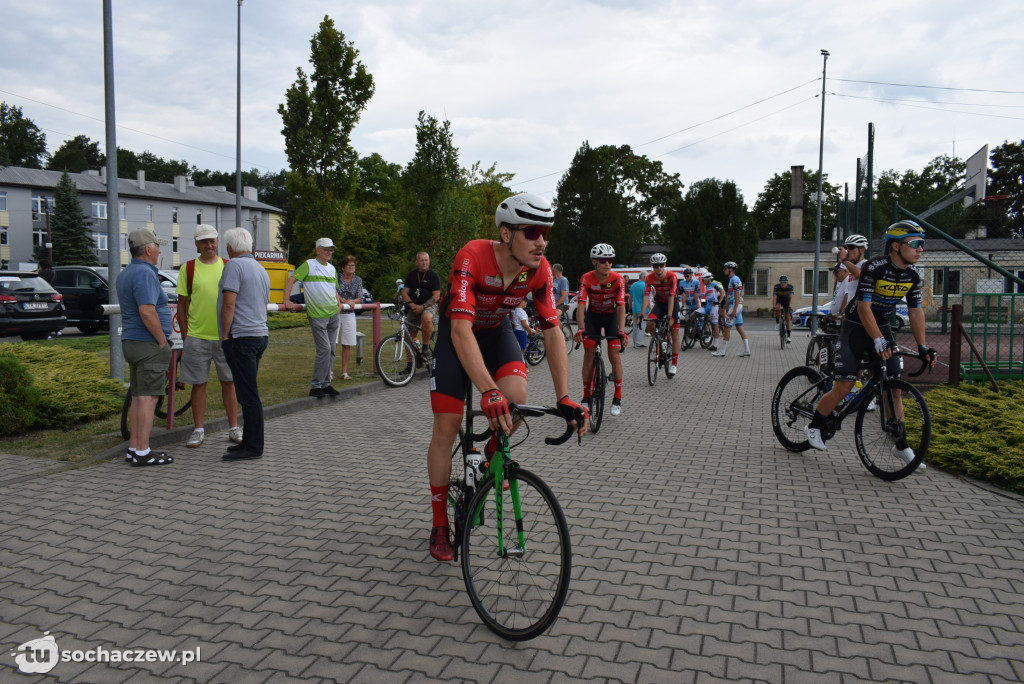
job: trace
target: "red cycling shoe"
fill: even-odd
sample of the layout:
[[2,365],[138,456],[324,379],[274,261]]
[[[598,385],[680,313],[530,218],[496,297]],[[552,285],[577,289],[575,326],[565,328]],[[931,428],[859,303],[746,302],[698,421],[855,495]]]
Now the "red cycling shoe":
[[437,561],[451,561],[455,558],[449,537],[449,527],[433,527],[431,531],[430,540],[430,553]]

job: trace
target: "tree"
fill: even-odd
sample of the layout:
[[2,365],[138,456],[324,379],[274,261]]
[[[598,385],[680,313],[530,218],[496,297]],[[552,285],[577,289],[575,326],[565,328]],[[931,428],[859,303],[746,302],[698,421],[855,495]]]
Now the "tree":
[[297,70],[297,79],[286,93],[286,101],[277,108],[282,120],[286,154],[291,168],[286,183],[290,199],[295,208],[294,233],[297,240],[310,246],[320,237],[331,237],[336,243],[343,237],[349,204],[353,197],[358,177],[356,167],[358,156],[350,143],[351,133],[375,90],[373,78],[357,58],[359,53],[326,15],[311,42],[312,73],[308,77],[300,66]]
[[[754,205],[750,215],[751,222],[759,239],[781,239],[790,237],[790,216],[792,204],[792,171],[788,170],[769,179]],[[815,198],[817,192],[818,176],[816,172],[803,170],[803,213],[801,238],[805,240],[814,240],[816,231],[817,209]],[[826,200],[822,208],[822,242],[828,241],[832,233],[832,227],[836,225],[840,195],[838,186],[827,183],[827,173],[821,189]]]
[[47,169],[64,171],[70,173],[81,173],[89,169],[98,170],[105,165],[105,155],[100,151],[98,142],[91,141],[86,135],[79,135],[69,140],[66,140],[53,154],[46,166]]
[[373,202],[383,202],[395,205],[399,203],[401,196],[401,185],[402,167],[398,164],[388,162],[378,153],[373,153],[360,159],[357,163],[358,171],[358,183],[355,195],[356,204],[361,205]]
[[710,265],[711,270],[720,273],[721,264],[727,261],[737,261],[740,273],[750,273],[757,252],[758,237],[748,218],[748,211],[743,197],[734,182],[709,178],[692,184],[663,227],[663,233],[671,246],[669,254],[670,263],[685,263],[691,265]]
[[[992,222],[987,224],[989,237],[1024,237],[1024,139],[1019,142],[1007,142],[993,149],[990,154],[991,169],[988,178],[988,195],[1008,195],[1010,199],[986,202],[972,213],[972,217],[984,209],[998,216],[988,219]],[[976,208],[972,206],[968,211]]]
[[[892,221],[894,202],[913,212],[921,212],[957,191],[963,182],[967,165],[963,160],[945,155],[940,155],[927,164],[922,171],[908,170],[900,174],[893,170],[885,171],[877,178],[872,216],[872,233],[878,237]],[[957,237],[962,237],[967,229],[963,220],[964,210],[962,202],[958,202],[930,216],[927,220],[940,229]]]
[[578,150],[569,169],[559,182],[556,203],[556,217],[549,259],[562,263],[569,277],[576,278],[592,268],[589,256],[590,246],[605,241],[616,249],[618,262],[628,263],[643,243],[661,240],[661,224],[670,216],[674,203],[679,201],[682,186],[677,174],[665,174],[661,164],[634,153],[629,146],[604,146],[593,148],[585,141]]
[[10,106],[5,102],[0,102],[0,166],[8,165],[12,166],[41,169],[46,156],[46,136],[31,120],[24,117],[21,107]]
[[78,198],[76,186],[66,170],[62,175],[56,187],[54,197],[54,210],[50,220],[53,262],[54,265],[96,265],[97,261],[92,249],[94,244],[87,228],[87,223]]
[[386,202],[368,202],[354,209],[346,235],[345,253],[350,253],[355,256],[359,265],[358,270],[366,288],[370,290],[376,300],[387,302],[394,296],[396,279],[403,278],[410,268],[408,260],[403,228],[394,205]]
[[494,216],[499,203],[513,194],[509,186],[515,174],[500,172],[496,170],[496,163],[485,170],[481,170],[480,162],[475,162],[470,169],[463,169],[462,173],[463,181],[472,199],[478,219],[478,225],[477,236],[498,239],[498,230],[494,222]]
[[446,274],[457,251],[468,241],[477,237],[479,219],[475,212],[472,199],[465,189],[449,121],[442,122],[420,110],[416,130],[417,144],[414,156],[402,175],[403,196],[401,214],[405,225],[410,259],[416,251],[424,250],[431,254],[432,265],[439,273]]

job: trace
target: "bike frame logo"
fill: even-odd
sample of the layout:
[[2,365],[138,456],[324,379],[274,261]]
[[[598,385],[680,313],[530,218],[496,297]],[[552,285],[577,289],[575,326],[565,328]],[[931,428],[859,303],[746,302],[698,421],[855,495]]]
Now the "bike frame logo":
[[10,655],[14,656],[20,672],[27,674],[47,673],[55,666],[59,659],[59,653],[55,639],[47,630],[42,638],[32,640],[21,645]]

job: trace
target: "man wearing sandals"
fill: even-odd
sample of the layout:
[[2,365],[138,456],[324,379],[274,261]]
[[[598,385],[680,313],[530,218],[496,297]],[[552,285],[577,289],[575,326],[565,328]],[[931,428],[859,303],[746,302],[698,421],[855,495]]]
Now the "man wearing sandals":
[[[439,561],[453,560],[447,508],[452,448],[462,422],[469,382],[479,390],[481,408],[492,429],[510,433],[514,427],[507,402],[524,403],[527,398],[527,372],[508,315],[532,292],[544,338],[546,355],[562,417],[575,426],[576,404],[568,398],[568,358],[552,291],[552,273],[544,254],[554,214],[549,202],[532,194],[519,194],[500,203],[494,221],[499,230],[499,241],[472,240],[456,254],[439,312],[438,334],[430,376],[433,431],[428,453],[428,469],[433,520],[429,546],[431,555]],[[495,453],[496,437],[486,447],[486,455]],[[585,415],[578,432],[585,433]]]
[[150,449],[149,440],[158,398],[165,393],[171,350],[168,340],[172,332],[171,317],[167,295],[159,283],[157,265],[160,254],[160,246],[168,244],[167,240],[158,238],[151,229],[137,229],[127,236],[132,261],[116,279],[117,298],[121,308],[123,356],[129,365],[132,399],[129,412],[130,438],[125,460],[133,466],[169,465],[174,460],[163,452],[157,453]]

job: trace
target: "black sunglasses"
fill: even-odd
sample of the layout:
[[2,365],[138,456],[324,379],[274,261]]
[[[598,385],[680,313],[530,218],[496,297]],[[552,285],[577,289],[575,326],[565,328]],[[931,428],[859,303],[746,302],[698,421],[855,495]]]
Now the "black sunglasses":
[[550,226],[540,225],[525,225],[513,227],[513,230],[517,230],[523,233],[525,238],[530,241],[534,241],[541,237],[547,240],[550,232]]

